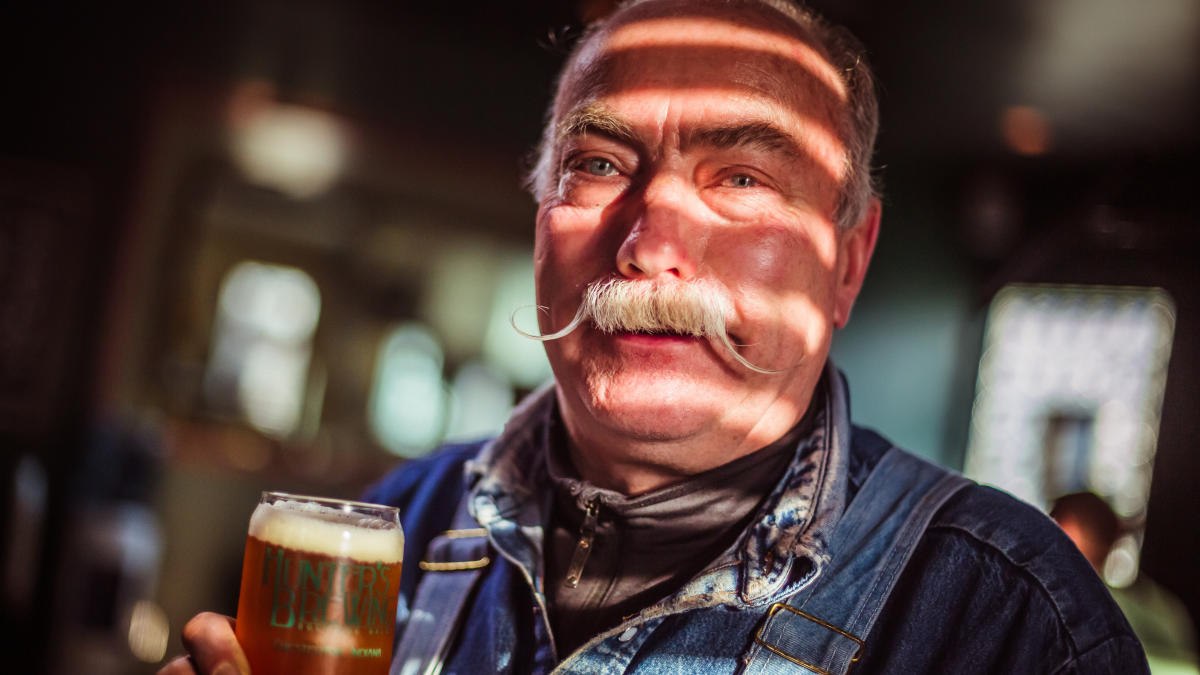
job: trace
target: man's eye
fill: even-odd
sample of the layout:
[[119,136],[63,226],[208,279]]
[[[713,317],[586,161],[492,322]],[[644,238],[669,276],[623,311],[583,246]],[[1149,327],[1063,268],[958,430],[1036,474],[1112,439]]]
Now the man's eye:
[[759,184],[757,180],[751,176],[744,174],[736,174],[727,178],[725,182],[728,186],[736,188],[748,188],[757,186]]
[[617,174],[616,166],[610,160],[594,157],[584,160],[582,166],[583,170],[592,175],[599,176],[611,176]]

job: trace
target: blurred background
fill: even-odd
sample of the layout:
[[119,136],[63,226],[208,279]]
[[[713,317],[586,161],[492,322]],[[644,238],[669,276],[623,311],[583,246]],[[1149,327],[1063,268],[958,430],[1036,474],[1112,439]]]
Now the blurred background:
[[[234,614],[246,523],[263,488],[352,497],[389,468],[442,442],[494,433],[515,401],[550,375],[539,345],[519,338],[507,322],[531,326],[533,201],[519,188],[524,158],[536,141],[554,75],[581,24],[612,9],[606,0],[470,4],[310,0],[182,1],[149,5],[22,3],[0,10],[0,499],[0,567],[7,673],[149,673],[181,649],[177,632],[202,608]],[[1200,137],[1200,0],[989,0],[970,3],[828,0],[812,3],[866,42],[880,78],[883,125],[878,158],[887,194],[881,244],[853,321],[835,340],[835,357],[850,379],[855,418],[922,454],[1048,509],[1061,494],[1098,494],[1121,524],[1097,567],[1115,589],[1155,581],[1163,671],[1188,660],[1199,606],[1200,524],[1194,485],[1200,476],[1197,368]]]

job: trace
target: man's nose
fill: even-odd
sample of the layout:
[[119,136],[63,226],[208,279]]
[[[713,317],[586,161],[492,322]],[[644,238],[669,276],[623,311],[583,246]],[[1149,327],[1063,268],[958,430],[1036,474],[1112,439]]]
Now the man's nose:
[[618,271],[625,277],[637,279],[653,279],[665,275],[686,279],[695,275],[705,236],[701,222],[694,212],[697,206],[685,180],[677,177],[664,176],[656,178],[647,183],[636,203],[636,213],[630,214],[632,224],[618,251],[617,258]]

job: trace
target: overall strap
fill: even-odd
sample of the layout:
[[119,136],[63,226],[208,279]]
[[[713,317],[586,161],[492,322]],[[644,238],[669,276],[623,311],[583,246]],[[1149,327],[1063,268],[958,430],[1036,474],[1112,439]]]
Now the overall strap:
[[971,481],[898,449],[894,447],[885,453],[844,513],[831,536],[829,562],[815,580],[784,603],[773,604],[755,638],[744,673],[817,673],[821,675],[842,675],[856,661],[873,626],[895,584],[932,517],[951,496]]
[[424,559],[419,564],[423,574],[416,591],[411,612],[393,656],[390,675],[437,675],[441,670],[444,660],[462,621],[463,609],[484,568],[489,564],[487,531],[479,526],[468,511],[469,491],[460,501],[452,521],[452,527],[430,541]]

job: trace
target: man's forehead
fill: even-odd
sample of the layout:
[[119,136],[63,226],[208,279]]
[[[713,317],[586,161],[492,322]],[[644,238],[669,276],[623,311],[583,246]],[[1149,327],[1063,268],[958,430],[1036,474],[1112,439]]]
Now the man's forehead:
[[[802,150],[785,154],[804,155],[836,184],[844,178],[846,148],[838,133],[839,119],[845,114],[846,86],[821,51],[801,36],[801,28],[782,15],[767,18],[750,12],[730,13],[728,7],[686,3],[679,9],[666,0],[635,5],[628,16],[620,16],[582,47],[564,78],[555,107],[554,132],[559,141],[581,133],[600,132],[623,140],[635,137],[632,121],[616,111],[628,109],[624,102],[664,102],[660,94],[668,94],[691,128],[680,128],[684,145],[693,140],[721,146],[727,136],[761,146],[774,144]],[[761,133],[769,128],[778,142]]]
[[[783,66],[793,74],[816,80],[827,93],[840,102],[845,102],[847,95],[845,83],[820,49],[815,47],[805,31],[789,19],[766,7],[761,10],[772,12],[771,17],[742,9],[734,13],[730,8],[701,4],[697,6],[687,6],[664,15],[632,15],[616,22],[601,39],[604,52],[619,53],[637,50],[672,50],[682,55],[689,51],[696,54],[710,53],[714,56],[729,59],[765,61]],[[669,9],[667,3],[648,3],[637,8],[649,10],[656,4],[662,4]]]
[[555,110],[557,118],[603,96],[618,96],[628,91],[649,90],[731,96],[754,94],[794,109],[797,114],[811,119],[816,108],[826,120],[837,118],[847,98],[846,85],[820,49],[807,40],[801,27],[769,8],[753,3],[746,4],[761,11],[746,11],[746,7],[713,6],[709,3],[663,1],[642,3],[617,16],[583,46],[564,75]]

